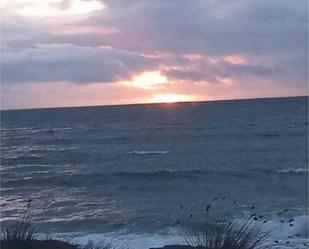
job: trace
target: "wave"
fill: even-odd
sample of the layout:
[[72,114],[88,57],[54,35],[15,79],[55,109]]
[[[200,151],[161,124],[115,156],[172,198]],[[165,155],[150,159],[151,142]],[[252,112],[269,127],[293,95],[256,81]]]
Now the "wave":
[[213,171],[203,171],[197,170],[179,171],[159,170],[160,171],[144,172],[118,172],[112,173],[113,176],[128,177],[128,178],[137,177],[141,177],[142,179],[152,177],[169,177],[173,178],[182,177],[187,177],[192,176],[203,175],[211,173],[213,173]]
[[[217,172],[213,171],[173,171],[161,170],[163,171],[141,172],[112,172],[106,173],[84,174],[74,174],[74,172],[69,174],[64,174],[64,171],[60,171],[55,174],[55,173],[41,175],[39,178],[23,179],[21,180],[27,181],[27,186],[32,185],[37,186],[46,184],[46,181],[53,180],[49,183],[58,186],[68,186],[72,187],[80,185],[80,182],[92,184],[98,186],[110,181],[114,182],[119,182],[119,180],[127,182],[128,181],[170,181],[178,179],[196,180],[213,173],[214,175]],[[13,186],[20,183],[21,179],[7,179],[6,183],[8,187]]]
[[[150,248],[160,248],[166,245],[184,244],[184,233],[177,227],[169,226],[164,229],[152,233],[140,232],[131,232],[125,229],[104,233],[62,233],[56,234],[52,237],[66,241],[69,238],[77,244],[86,245],[89,241],[96,243],[112,242],[114,246],[119,247],[125,245],[129,248],[141,249]],[[285,244],[284,248],[288,249],[297,248],[302,249],[307,248],[308,243],[307,239],[308,233],[308,216],[305,215],[301,216],[293,217],[293,226],[288,226],[275,219],[271,220],[262,227],[265,232],[272,231],[269,239],[270,243],[277,239]],[[256,225],[260,226],[257,221]],[[273,248],[279,248],[278,246]]]
[[278,173],[293,174],[302,174],[306,173],[305,174],[309,173],[309,168],[285,168],[287,169],[282,169],[275,171]]
[[[66,241],[69,240],[81,245],[87,245],[87,243],[92,242],[96,244],[107,242],[111,242],[117,248],[122,248],[124,245],[128,248],[140,249],[151,248],[157,248],[162,247],[166,245],[177,244],[183,244],[184,242],[183,236],[180,235],[178,229],[173,227],[169,227],[165,229],[156,233],[130,233],[125,230],[119,230],[114,232],[100,233],[85,234],[77,233],[65,233],[55,234],[54,238]],[[40,237],[44,238],[43,234]]]
[[[290,245],[290,247],[283,247],[286,248],[308,248],[309,222],[309,215],[301,215],[287,218],[279,217],[277,216],[267,220],[266,224],[264,219],[255,221],[251,225],[259,227],[263,230],[262,231],[269,234],[269,240],[273,242],[275,240],[282,242],[288,242],[286,245]],[[238,220],[242,219],[235,219]]]
[[272,235],[271,237],[275,239],[291,239],[304,238],[308,238],[309,230],[309,216],[305,215],[300,215],[302,216],[297,216],[293,218],[291,218],[287,220],[282,220],[284,221],[283,223],[281,219],[276,219],[270,220],[270,221],[265,228],[266,230],[270,230]]
[[[289,249],[289,248],[293,249],[297,248],[302,249],[308,248],[309,222],[309,215],[299,215],[301,216],[287,217],[283,217],[273,216],[269,219],[264,217],[265,218],[255,220],[249,225],[255,227],[256,227],[266,234],[268,234],[267,239],[270,243],[277,241],[280,243],[280,246],[275,246],[270,248],[284,248]],[[245,220],[242,218],[237,218],[234,220],[236,224],[241,224]]]
[[[284,173],[288,175],[289,171],[278,172],[274,170],[252,171],[245,172],[217,170],[198,170],[200,169],[192,170],[167,170],[145,171],[133,171],[91,172],[86,172],[82,173],[77,170],[71,169],[64,170],[64,167],[59,168],[59,165],[36,165],[31,164],[27,165],[11,166],[2,168],[1,171],[9,172],[14,169],[18,170],[19,168],[23,169],[29,167],[27,172],[34,171],[30,174],[40,174],[39,178],[36,177],[23,179],[6,179],[6,183],[11,185],[18,184],[20,180],[26,180],[28,185],[38,185],[45,184],[48,180],[52,185],[63,186],[79,186],[80,182],[92,184],[99,186],[106,184],[117,183],[124,181],[124,182],[155,181],[173,181],[179,179],[189,181],[200,181],[218,179],[231,179],[229,178],[238,179],[247,179],[253,174],[257,177],[264,177],[265,174],[272,174],[280,176],[280,174]],[[302,176],[303,172],[308,173],[308,171],[303,171],[297,168],[296,173],[292,170],[292,174]],[[45,167],[48,170],[44,170]]]
[[[33,174],[41,174],[40,178],[24,179],[28,181],[28,184],[43,184],[50,179],[53,179],[52,183],[57,185],[72,186],[78,186],[80,182],[89,182],[89,184],[101,185],[107,182],[116,182],[123,181],[127,182],[136,181],[171,181],[179,179],[190,181],[196,181],[203,180],[215,177],[224,179],[225,177],[234,178],[242,178],[246,179],[254,174],[257,176],[264,177],[264,174],[282,174],[273,170],[269,170],[250,172],[245,172],[233,171],[235,172],[220,170],[198,170],[200,169],[192,170],[167,170],[145,171],[123,171],[86,173],[84,174],[72,169],[64,170],[60,170],[54,171],[55,166],[49,165],[44,166],[38,165],[34,170]],[[51,167],[47,171],[38,171],[39,167]],[[295,174],[299,175],[304,172],[309,172],[307,171],[302,171],[298,169]],[[8,167],[5,171],[15,168],[25,167],[23,166]],[[18,179],[12,179],[8,182],[17,184]],[[45,176],[42,176],[43,172]]]
[[264,134],[258,134],[259,137],[264,138],[275,138],[281,136],[281,134],[279,133],[268,133]]
[[32,130],[33,135],[35,133],[43,133],[47,132],[48,133],[52,133],[60,131],[72,130],[73,128],[69,126],[64,126],[62,127],[43,128],[37,128]]
[[170,152],[169,150],[157,151],[146,151],[142,150],[140,151],[137,150],[133,151],[125,152],[128,154],[143,155],[150,155],[165,154],[169,154]]
[[76,150],[80,147],[73,146],[69,147],[70,146],[62,147],[50,145],[42,145],[40,146],[15,146],[15,147],[13,151],[9,151],[10,155],[14,155],[13,158],[14,159],[15,159],[21,156],[28,156],[29,153],[32,157],[33,155],[36,157],[41,156],[36,153],[45,152],[60,152]]
[[31,172],[31,170],[36,170],[41,168],[45,169],[46,168],[53,168],[56,166],[49,164],[17,164],[19,165],[7,166],[8,165],[3,166],[3,164],[0,168],[0,171],[7,171],[14,170],[25,169],[29,172]]
[[48,132],[55,132],[59,131],[72,130],[73,128],[74,127],[67,126],[64,126],[60,127],[46,127],[48,128],[40,127],[29,127],[11,128],[1,128],[2,133],[3,132],[7,132],[11,133],[12,132],[17,133],[15,132],[22,133],[31,133],[31,134]]
[[2,127],[1,130],[2,131],[22,131],[34,129],[31,127],[14,127],[10,128],[6,127]]
[[2,157],[3,159],[20,160],[38,160],[43,158],[43,156],[42,155],[34,154],[24,155],[26,154],[16,154],[12,153],[10,154],[3,154]]

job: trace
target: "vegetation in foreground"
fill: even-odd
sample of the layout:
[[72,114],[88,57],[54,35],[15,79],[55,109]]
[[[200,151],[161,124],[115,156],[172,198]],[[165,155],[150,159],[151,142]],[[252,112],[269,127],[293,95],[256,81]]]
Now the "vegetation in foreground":
[[32,216],[31,218],[30,208],[31,200],[29,200],[25,211],[20,221],[18,221],[12,226],[8,227],[1,226],[1,233],[0,248],[3,249],[114,249],[113,245],[106,243],[96,243],[90,242],[86,245],[78,245],[68,242],[50,239],[46,240],[39,240],[35,235],[35,227],[32,222]]
[[[246,216],[242,215],[239,219],[234,220],[230,222],[220,220],[214,211],[216,211],[215,207],[219,204],[224,205],[228,204],[233,205],[237,205],[235,200],[231,200],[227,201],[226,195],[220,198],[215,197],[213,202],[207,205],[205,211],[205,219],[203,223],[203,227],[196,231],[186,225],[183,226],[179,220],[184,239],[184,244],[189,246],[164,247],[161,249],[271,249],[284,249],[293,248],[297,249],[304,248],[308,248],[308,242],[294,242],[289,240],[281,241],[271,239],[272,232],[278,227],[267,228],[265,225],[269,221],[265,215],[257,213],[255,205],[251,207],[252,212]],[[280,223],[290,227],[294,226],[295,219],[287,218],[289,209],[284,209],[277,213],[278,218],[280,218]],[[289,236],[290,239],[299,237],[300,233],[293,236]],[[193,214],[190,214],[189,218],[193,218]],[[220,203],[223,199],[224,203]],[[183,205],[181,207],[183,210]]]
[[[269,238],[271,231],[266,231],[263,228],[263,224],[267,222],[257,222],[260,215],[254,214],[250,215],[247,219],[239,222],[220,222],[216,221],[214,224],[208,220],[211,205],[207,205],[204,228],[196,232],[186,226],[181,225],[181,231],[183,232],[184,244],[186,245],[176,245],[166,246],[160,249],[256,249],[285,248],[289,246],[289,242],[270,241]],[[35,234],[35,228],[32,222],[30,211],[30,202],[29,200],[26,210],[21,219],[12,226],[8,227],[1,226],[1,233],[0,248],[3,249],[115,249],[114,245],[107,243],[98,244],[90,242],[86,245],[77,245],[73,243],[50,239],[44,240],[38,239]]]
[[239,223],[229,223],[217,224],[215,228],[211,231],[207,231],[207,228],[203,231],[193,235],[190,235],[185,239],[187,243],[195,248],[214,249],[259,249],[263,248],[264,249],[272,247],[267,240],[269,234],[262,231],[260,226],[253,225],[253,222],[250,220],[246,220]]

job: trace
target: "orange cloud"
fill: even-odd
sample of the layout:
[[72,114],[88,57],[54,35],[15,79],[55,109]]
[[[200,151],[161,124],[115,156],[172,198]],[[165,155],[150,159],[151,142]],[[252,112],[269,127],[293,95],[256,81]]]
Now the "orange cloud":
[[182,57],[189,60],[194,61],[196,61],[204,59],[204,56],[199,54],[185,54],[187,55],[183,55]]
[[61,26],[63,27],[56,26],[51,32],[54,34],[61,35],[82,34],[84,35],[91,34],[101,35],[116,34],[120,32],[118,30],[114,28],[105,27],[101,27],[83,26],[71,26],[67,25],[69,26]]
[[216,77],[217,80],[226,85],[230,85],[234,83],[233,82],[230,78],[225,78],[227,77],[223,78]]
[[237,55],[231,55],[233,56],[228,56],[224,57],[224,61],[225,61],[231,64],[240,65],[238,64],[243,65],[247,63],[246,59],[241,56]]

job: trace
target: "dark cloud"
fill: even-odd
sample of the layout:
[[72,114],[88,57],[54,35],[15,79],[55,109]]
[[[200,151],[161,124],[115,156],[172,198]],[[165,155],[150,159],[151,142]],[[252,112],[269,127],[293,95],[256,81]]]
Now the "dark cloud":
[[[111,82],[127,76],[132,72],[156,69],[163,65],[170,69],[163,71],[170,77],[176,80],[207,81],[218,83],[217,79],[227,77],[244,82],[249,78],[257,81],[266,79],[281,85],[296,84],[307,90],[308,65],[307,60],[308,15],[307,0],[199,0],[164,0],[160,1],[138,0],[134,1],[120,0],[102,0],[106,8],[78,21],[65,21],[63,28],[67,25],[74,27],[74,32],[56,32],[55,27],[61,28],[57,22],[8,16],[3,19],[4,49],[2,72],[2,79],[4,83],[59,81],[68,81],[78,83],[101,82]],[[222,56],[236,54],[245,55],[250,59],[246,65],[235,65],[221,61],[217,63],[212,63],[206,60],[197,62],[183,59],[183,55],[192,53],[221,58]],[[80,27],[91,27],[116,30],[117,32],[107,33],[101,32],[82,32]],[[142,54],[156,54],[167,53],[171,56],[154,58],[142,56]],[[62,1],[56,8],[63,9],[68,7],[70,1]],[[110,46],[108,50],[99,46]],[[187,67],[195,63],[194,67]]]
[[250,79],[260,80],[271,79],[275,78],[283,73],[280,68],[271,67],[258,64],[235,64],[229,63],[223,60],[219,60],[215,63],[210,60],[202,60],[197,62],[193,64],[188,68],[175,68],[171,67],[164,70],[164,74],[168,76],[169,78],[184,81],[203,82],[215,84],[221,84],[226,78],[232,81],[241,83]]
[[[119,48],[141,51],[153,51],[153,50],[178,53],[190,53],[194,52],[215,54],[252,53],[284,52],[288,49],[300,50],[303,52],[306,46],[307,16],[306,0],[283,0],[263,1],[257,0],[245,1],[199,0],[193,1],[189,0],[149,1],[135,1],[130,3],[123,1],[104,1],[109,8],[106,12],[91,17],[83,24],[117,27],[122,32],[109,36],[101,36],[101,44],[110,44]],[[126,43],[122,42],[121,37],[125,37]],[[87,42],[91,43],[91,36]],[[142,45],[139,39],[143,40]]]
[[118,51],[107,48],[91,48],[79,47],[72,45],[43,45],[33,49],[28,49],[17,52],[8,52],[3,54],[2,77],[3,83],[36,82],[42,82],[65,81],[77,83],[112,82],[127,77],[131,73],[137,71],[153,69],[154,59],[145,58],[136,54],[123,51]]
[[24,49],[31,48],[35,48],[39,44],[48,42],[49,32],[48,34],[48,29],[44,23],[26,19],[17,15],[8,15],[3,16],[1,28],[1,35],[2,33],[1,42],[1,50],[5,52],[8,51],[13,52],[17,52]]

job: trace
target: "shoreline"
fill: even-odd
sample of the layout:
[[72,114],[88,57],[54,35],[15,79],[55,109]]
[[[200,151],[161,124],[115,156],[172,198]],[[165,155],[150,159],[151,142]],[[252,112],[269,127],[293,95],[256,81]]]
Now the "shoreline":
[[[42,240],[20,241],[1,241],[0,246],[3,249],[13,249],[21,247],[25,248],[38,249],[110,249],[115,248],[111,245],[97,245],[95,244],[91,245],[91,244],[83,246],[78,244],[71,243],[53,239],[48,239],[50,240]],[[156,247],[144,248],[147,249],[193,249],[197,247],[195,247],[187,245],[166,245],[162,247]]]
[[[115,245],[111,242],[99,243],[95,243],[90,241],[86,244],[79,244],[72,241],[64,241],[56,239],[48,239],[44,240],[36,239],[31,240],[18,240],[0,241],[0,248],[5,249],[59,249],[137,249],[134,247],[129,247],[126,245]],[[308,239],[304,239],[301,241],[296,242],[290,241],[276,241],[276,243],[273,243],[272,248],[276,249],[280,249],[284,248],[288,249],[297,247],[295,248],[303,249],[308,248]],[[208,249],[208,246],[202,246],[196,245],[196,246],[185,244],[178,243],[176,244],[169,244],[161,246],[146,246],[140,249]],[[258,249],[268,248],[266,245],[261,247],[253,247]]]

